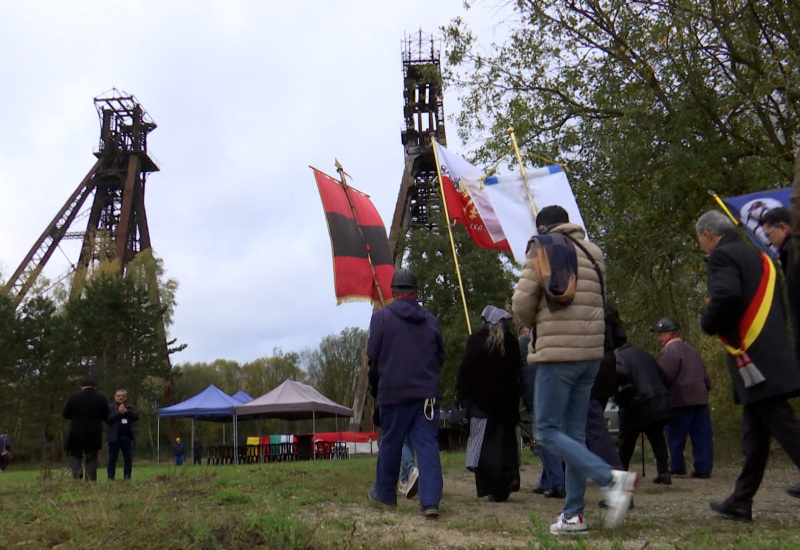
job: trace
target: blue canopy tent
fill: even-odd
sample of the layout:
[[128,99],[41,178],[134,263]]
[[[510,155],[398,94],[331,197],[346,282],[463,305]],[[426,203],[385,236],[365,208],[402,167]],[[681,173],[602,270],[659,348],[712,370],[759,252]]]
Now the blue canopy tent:
[[240,402],[240,404],[247,403],[253,400],[254,399],[242,390],[241,390],[236,393],[232,395],[232,397]]
[[[221,422],[230,421],[234,423],[234,443],[236,439],[235,407],[242,405],[243,401],[230,396],[212,384],[200,393],[184,401],[158,410],[158,439],[157,462],[160,462],[160,418],[165,417],[192,418],[192,432],[191,436],[192,446],[194,446],[194,420]],[[236,394],[248,395],[241,391]]]

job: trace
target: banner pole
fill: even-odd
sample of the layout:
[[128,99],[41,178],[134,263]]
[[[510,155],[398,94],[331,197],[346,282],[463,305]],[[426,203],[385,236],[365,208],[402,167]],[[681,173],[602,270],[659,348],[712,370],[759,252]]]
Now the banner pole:
[[741,226],[744,224],[733,215],[718,195],[712,190],[708,190],[708,194],[712,196],[713,199],[717,204],[723,211],[733,222],[737,226]]
[[448,212],[446,197],[444,190],[444,186],[442,178],[436,145],[437,143],[433,134],[430,135],[431,145],[433,151],[437,177],[439,182],[440,193],[444,209],[445,223],[447,227],[455,266],[458,284],[463,306],[468,333],[472,333],[468,310],[461,277],[459,264],[457,259],[457,255]]
[[385,307],[385,301],[372,260],[369,244],[364,235],[355,210],[350,193],[350,190],[345,178],[345,173],[337,158],[335,160],[335,165],[339,174],[341,179],[340,183],[344,190],[352,213],[362,239],[366,247],[367,257],[372,277],[373,283],[376,289],[380,301],[381,307]]
[[531,211],[532,217],[535,225],[537,214],[536,207],[532,196],[528,182],[527,177],[518,147],[513,127],[509,127],[508,132],[509,133],[513,148],[519,167]]

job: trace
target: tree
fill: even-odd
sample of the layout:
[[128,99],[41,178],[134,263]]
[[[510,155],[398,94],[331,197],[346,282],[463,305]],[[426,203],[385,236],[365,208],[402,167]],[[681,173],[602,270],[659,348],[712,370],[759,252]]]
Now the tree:
[[331,335],[324,337],[317,350],[307,352],[305,358],[307,366],[307,371],[312,385],[324,395],[335,402],[349,406],[353,403],[355,386],[362,363],[368,335],[367,331],[356,327],[349,327],[344,329],[337,335]]
[[19,325],[20,335],[27,345],[15,371],[14,382],[15,389],[13,409],[17,411],[20,430],[16,440],[24,449],[32,439],[38,448],[40,457],[43,462],[56,457],[62,446],[61,435],[65,427],[61,414],[63,403],[53,399],[65,390],[65,381],[77,379],[80,375],[70,358],[74,350],[74,340],[65,318],[57,310],[53,300],[43,296],[36,296],[27,301],[22,309]]
[[461,139],[485,140],[475,153],[479,159],[494,161],[508,152],[506,130],[513,125],[526,163],[544,158],[566,163],[589,233],[607,254],[607,288],[618,303],[634,339],[655,319],[669,313],[694,330],[703,295],[701,254],[694,241],[693,222],[702,211],[713,207],[706,193],[710,188],[726,196],[789,184],[798,137],[800,91],[800,4],[795,2],[686,0],[674,2],[587,0],[519,0],[510,4],[508,40],[488,49],[458,20],[446,29],[447,50],[451,68],[446,81],[462,89],[464,109],[458,117]]
[[66,309],[68,320],[73,328],[76,351],[74,362],[84,374],[94,377],[99,386],[105,388],[127,388],[132,398],[144,397],[155,402],[159,396],[144,395],[153,386],[146,383],[149,377],[167,378],[170,374],[167,352],[160,337],[163,326],[165,306],[151,301],[147,288],[137,283],[133,277],[125,277],[114,274],[100,274],[87,283],[80,297],[69,302]]
[[287,379],[303,382],[306,380],[306,373],[299,367],[300,355],[295,352],[285,353],[277,346],[273,351],[273,357],[263,357],[247,363],[242,368],[243,388],[250,396],[257,397],[275,388]]

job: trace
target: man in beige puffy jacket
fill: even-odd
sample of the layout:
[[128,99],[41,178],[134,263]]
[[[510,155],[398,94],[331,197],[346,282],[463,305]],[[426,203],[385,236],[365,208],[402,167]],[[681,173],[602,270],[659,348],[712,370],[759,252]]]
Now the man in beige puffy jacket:
[[587,478],[593,479],[603,488],[607,505],[606,526],[614,528],[625,518],[638,480],[636,474],[617,470],[589,451],[585,444],[585,429],[591,389],[602,357],[605,327],[603,304],[603,257],[600,248],[585,239],[584,228],[569,222],[568,214],[561,206],[543,207],[536,219],[539,236],[531,239],[523,272],[513,297],[513,310],[525,326],[531,327],[534,336],[528,349],[527,362],[537,364],[534,402],[537,440],[549,451],[566,463],[566,499],[562,513],[550,529],[551,534],[579,534],[588,530],[583,515],[585,504],[584,500]]

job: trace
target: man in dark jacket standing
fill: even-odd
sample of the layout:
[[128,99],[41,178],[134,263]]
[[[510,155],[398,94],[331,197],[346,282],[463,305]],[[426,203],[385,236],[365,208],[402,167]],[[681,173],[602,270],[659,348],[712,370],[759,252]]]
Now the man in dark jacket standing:
[[139,421],[139,414],[132,405],[126,403],[127,391],[119,388],[115,393],[114,402],[109,404],[109,416],[105,421],[108,426],[106,433],[106,439],[108,443],[108,454],[107,471],[109,480],[115,480],[116,463],[121,450],[124,464],[123,469],[124,480],[130,480],[132,471],[132,443],[135,439],[134,422]]
[[769,211],[762,217],[760,222],[764,232],[772,245],[778,250],[783,271],[789,307],[789,312],[793,329],[796,356],[800,359],[800,262],[793,243],[790,213],[786,207],[778,207]]
[[775,291],[776,274],[774,266],[769,258],[754,248],[744,244],[736,233],[732,222],[719,211],[709,211],[700,217],[695,226],[699,243],[707,254],[709,302],[701,320],[701,327],[707,333],[719,336],[729,353],[729,363],[736,402],[743,404],[743,437],[744,463],[733,492],[725,501],[711,503],[711,509],[731,519],[751,521],[752,500],[761,483],[769,454],[770,436],[774,437],[796,466],[800,467],[800,426],[787,399],[800,394],[800,369],[790,344],[786,328],[786,316],[780,292]]
[[74,479],[82,478],[82,461],[85,454],[85,464],[86,480],[96,481],[97,467],[97,456],[102,444],[102,425],[109,415],[109,406],[105,397],[96,392],[94,380],[86,380],[80,383],[80,391],[69,398],[63,411],[63,418],[70,420],[70,429],[66,444],[66,449],[69,454],[69,462]]
[[664,378],[669,394],[672,419],[665,430],[670,451],[670,473],[674,475],[686,475],[684,452],[687,436],[691,439],[694,464],[692,477],[706,479],[710,477],[713,465],[713,443],[711,419],[708,404],[708,396],[711,389],[710,379],[701,356],[694,348],[680,338],[677,332],[680,327],[674,319],[666,317],[659,320],[650,330],[656,333],[662,349],[658,357],[659,366],[664,374]]
[[371,393],[379,409],[381,424],[381,440],[377,463],[375,487],[369,490],[368,495],[372,501],[385,508],[396,508],[396,491],[403,443],[408,435],[416,452],[419,474],[419,495],[422,514],[430,518],[438,517],[443,483],[438,444],[438,434],[441,366],[444,360],[444,347],[437,319],[418,304],[416,299],[418,287],[416,277],[409,269],[401,269],[395,273],[391,285],[394,302],[372,315],[367,351],[370,364],[369,377]]

